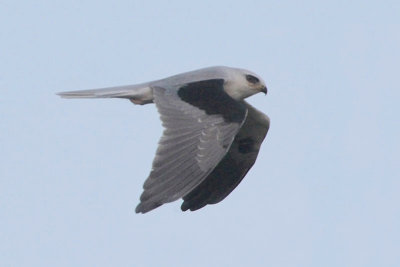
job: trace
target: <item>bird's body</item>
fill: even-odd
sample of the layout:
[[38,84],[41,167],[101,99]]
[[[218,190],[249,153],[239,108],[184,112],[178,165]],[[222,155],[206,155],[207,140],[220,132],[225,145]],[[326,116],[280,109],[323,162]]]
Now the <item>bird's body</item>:
[[259,92],[266,92],[266,87],[263,81],[252,72],[240,69],[225,67],[211,67],[173,76],[163,79],[141,84],[99,89],[65,92],[58,94],[66,98],[126,98],[137,104],[155,103],[160,115],[165,130],[159,144],[150,174],[143,186],[144,190],[135,212],[145,213],[161,205],[178,199],[183,198],[182,210],[196,210],[206,205],[220,202],[239,184],[256,160],[261,144],[265,137],[269,128],[269,118],[246,102],[243,99]]

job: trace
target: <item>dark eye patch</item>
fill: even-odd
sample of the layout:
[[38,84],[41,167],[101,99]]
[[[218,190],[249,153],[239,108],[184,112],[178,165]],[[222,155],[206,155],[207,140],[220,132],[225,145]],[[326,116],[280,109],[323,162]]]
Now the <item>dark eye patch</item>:
[[252,75],[248,75],[250,74],[246,75],[246,80],[251,83],[254,84],[258,83],[259,81],[260,80],[256,77]]

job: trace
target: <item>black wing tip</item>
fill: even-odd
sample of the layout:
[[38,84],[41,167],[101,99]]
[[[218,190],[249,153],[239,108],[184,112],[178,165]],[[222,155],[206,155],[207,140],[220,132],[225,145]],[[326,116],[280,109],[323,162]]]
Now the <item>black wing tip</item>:
[[148,212],[162,205],[164,203],[152,202],[140,202],[135,209],[136,214],[137,213],[141,213],[143,214]]
[[[163,205],[163,203],[153,202],[147,203],[149,202],[140,202],[135,209],[135,213],[140,214],[138,213],[144,214]],[[184,212],[188,211],[188,210],[193,212],[194,211],[198,210],[204,207],[208,204],[210,204],[211,203],[200,202],[188,201],[184,201],[181,206],[181,210]]]
[[183,202],[181,206],[181,210],[184,212],[188,210],[189,208],[189,204],[188,206],[187,202]]
[[181,206],[181,210],[184,212],[188,210],[192,211],[192,212],[200,209],[206,206],[208,204],[203,202],[197,203],[196,203],[189,201],[184,201]]

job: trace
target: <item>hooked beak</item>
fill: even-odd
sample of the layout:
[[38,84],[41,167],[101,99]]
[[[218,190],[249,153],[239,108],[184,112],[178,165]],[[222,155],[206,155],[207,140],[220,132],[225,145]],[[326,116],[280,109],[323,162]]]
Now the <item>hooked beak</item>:
[[260,89],[260,92],[263,92],[266,96],[267,94],[267,88],[268,87],[264,86]]

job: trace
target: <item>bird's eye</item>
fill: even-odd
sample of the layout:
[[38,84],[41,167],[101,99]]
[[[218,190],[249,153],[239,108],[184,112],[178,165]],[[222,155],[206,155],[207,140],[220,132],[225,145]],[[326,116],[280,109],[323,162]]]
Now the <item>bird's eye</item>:
[[246,80],[251,83],[254,84],[258,83],[259,81],[260,80],[256,77],[252,75],[248,75],[250,74],[246,75]]

